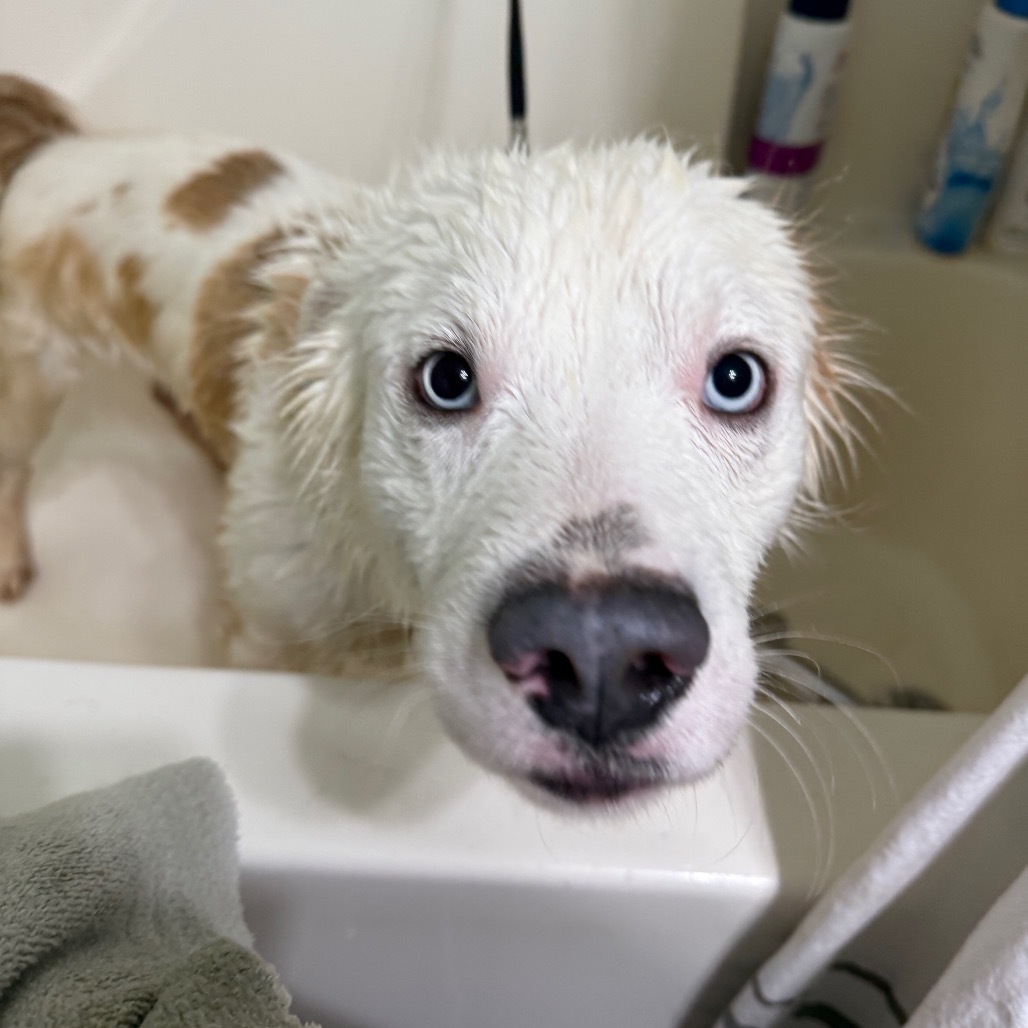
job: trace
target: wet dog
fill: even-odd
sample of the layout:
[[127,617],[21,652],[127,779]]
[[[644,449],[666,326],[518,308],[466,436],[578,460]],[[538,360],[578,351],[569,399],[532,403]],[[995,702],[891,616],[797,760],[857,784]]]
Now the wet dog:
[[651,140],[582,149],[437,155],[375,189],[356,188],[280,154],[218,139],[84,135],[58,98],[30,82],[5,76],[0,90],[0,596],[13,601],[34,574],[24,510],[31,460],[85,354],[131,355],[191,421],[228,476],[222,541],[230,658],[234,663],[340,674],[417,675],[432,686],[441,718],[469,754],[525,786],[576,804],[607,803],[708,773],[726,755],[745,718],[758,674],[746,610],[764,554],[817,494],[824,457],[846,425],[844,397],[860,375],[823,335],[805,258],[780,217],[745,194],[746,186]]

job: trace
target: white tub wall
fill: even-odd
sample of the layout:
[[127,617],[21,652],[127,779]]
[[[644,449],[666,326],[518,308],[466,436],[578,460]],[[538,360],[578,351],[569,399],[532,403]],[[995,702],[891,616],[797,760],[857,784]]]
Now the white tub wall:
[[[813,537],[807,559],[793,566],[779,560],[765,582],[766,600],[785,607],[792,627],[833,637],[801,646],[863,695],[881,697],[892,684],[922,690],[956,709],[990,710],[1028,668],[1023,628],[1028,564],[1021,544],[1028,449],[1018,394],[1024,355],[1023,262],[977,251],[956,259],[929,254],[914,242],[912,225],[983,0],[851,0],[852,38],[837,109],[805,224],[832,309],[844,312],[863,355],[900,402],[873,405],[880,431],[872,434],[855,486],[846,493],[846,532]],[[785,0],[748,0],[730,150],[732,164],[741,170],[761,95],[768,54]]]
[[[535,808],[498,779],[475,768],[443,733],[429,704],[412,704],[408,686],[384,694],[379,684],[306,680],[298,676],[0,660],[0,818],[193,755],[209,755],[224,769],[238,801],[245,910],[259,949],[281,972],[301,1015],[324,1023],[437,1028],[578,1028],[671,1028],[696,1001],[688,1026],[708,1025],[727,1000],[812,897],[862,851],[895,812],[981,721],[972,715],[769,707],[754,713],[753,725],[716,776],[618,818],[569,818]],[[1022,860],[1028,813],[1023,775],[994,804],[976,839],[956,844],[933,871],[961,884],[942,909],[908,909],[882,948],[920,966],[915,926],[958,939]]]
[[61,406],[52,431],[37,454],[28,513],[39,577],[17,603],[0,604],[0,657],[20,656],[85,661],[111,661],[147,665],[206,666],[220,662],[216,541],[221,505],[221,480],[209,461],[151,398],[147,381],[127,367],[92,366]]
[[881,380],[889,385],[900,402],[871,401],[879,430],[869,434],[870,452],[863,454],[859,477],[841,502],[844,514],[808,536],[800,554],[776,554],[762,583],[763,603],[780,610],[798,636],[799,648],[814,657],[823,673],[880,702],[895,687],[916,689],[957,710],[991,711],[1028,670],[1028,642],[1023,623],[1028,604],[1028,549],[1024,544],[1024,513],[1028,508],[1028,428],[1020,395],[1028,375],[1028,348],[1024,345],[1028,306],[1023,270],[1010,262],[980,254],[957,261],[906,246],[835,249],[829,301],[867,325],[858,341]]
[[[70,96],[98,126],[214,130],[286,147],[322,165],[362,179],[377,180],[396,160],[414,155],[427,143],[503,143],[507,134],[505,61],[507,0],[249,0],[7,0],[0,0],[0,67],[38,77]],[[678,140],[697,143],[714,156],[727,136],[745,0],[591,0],[524,0],[532,139],[541,146],[568,138],[617,137],[666,126]]]
[[[814,200],[819,222],[834,238],[842,225],[863,235],[888,238],[909,233],[913,208],[927,177],[977,15],[986,0],[850,0],[853,23],[849,64],[841,85],[837,114],[819,174]],[[779,14],[786,7],[786,0],[748,0],[730,148],[733,165],[743,169],[748,140],[759,106],[765,68]]]

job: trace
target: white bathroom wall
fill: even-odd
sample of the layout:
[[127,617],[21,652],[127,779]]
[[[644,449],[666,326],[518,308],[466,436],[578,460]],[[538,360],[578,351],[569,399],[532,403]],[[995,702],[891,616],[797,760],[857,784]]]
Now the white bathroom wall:
[[[285,147],[333,169],[365,180],[379,178],[390,165],[432,143],[502,143],[506,137],[505,56],[508,0],[23,0],[0,0],[0,68],[35,75],[69,95],[100,128],[210,129]],[[540,145],[571,138],[613,137],[664,128],[683,145],[697,143],[710,155],[726,153],[741,167],[778,13],[784,0],[523,0],[532,139]],[[853,34],[850,64],[842,85],[838,114],[815,202],[829,222],[905,226],[931,154],[976,13],[985,0],[852,0]]]
[[[99,128],[211,129],[285,147],[325,166],[364,179],[376,179],[395,161],[431,143],[467,145],[504,142],[507,133],[505,63],[508,0],[178,0],[0,0],[0,67],[36,76],[69,95]],[[717,154],[727,134],[744,0],[523,0],[532,141],[540,145],[568,138],[610,137],[663,128],[684,143],[699,143],[707,153]]]

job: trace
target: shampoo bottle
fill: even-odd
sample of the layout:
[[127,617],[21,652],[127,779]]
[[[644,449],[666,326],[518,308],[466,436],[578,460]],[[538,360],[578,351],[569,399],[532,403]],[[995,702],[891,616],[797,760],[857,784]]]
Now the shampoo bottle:
[[1015,149],[1010,171],[988,231],[987,240],[991,247],[1000,252],[1012,254],[1028,254],[1028,122],[1026,122],[1020,141]]
[[957,254],[965,251],[980,226],[1014,138],[1028,84],[1028,0],[990,0],[979,18],[951,117],[938,155],[933,182],[920,207],[916,232],[924,245],[941,253]]
[[838,78],[845,63],[849,33],[849,0],[792,0],[779,22],[766,79],[761,110],[749,150],[749,170],[755,181],[755,192],[790,212],[798,210],[808,198],[812,174],[819,161],[832,114]]

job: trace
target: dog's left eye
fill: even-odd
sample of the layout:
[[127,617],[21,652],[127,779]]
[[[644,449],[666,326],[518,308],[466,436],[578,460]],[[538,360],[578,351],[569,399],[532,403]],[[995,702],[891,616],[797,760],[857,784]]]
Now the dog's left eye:
[[435,409],[446,412],[471,410],[478,403],[478,388],[473,368],[466,358],[456,351],[442,350],[430,354],[422,363],[417,372],[416,381],[419,395],[423,402]]
[[764,401],[766,393],[767,375],[764,363],[752,353],[741,351],[733,351],[721,357],[708,373],[704,386],[703,399],[707,406],[716,411],[728,414],[750,413],[758,409]]

